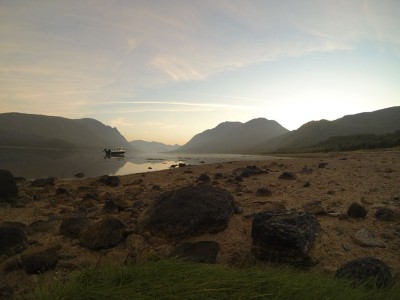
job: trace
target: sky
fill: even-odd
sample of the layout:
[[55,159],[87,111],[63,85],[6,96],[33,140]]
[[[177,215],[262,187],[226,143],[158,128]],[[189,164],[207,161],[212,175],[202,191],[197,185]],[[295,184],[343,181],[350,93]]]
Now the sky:
[[244,122],[261,117],[276,121],[289,130],[294,130],[309,121],[324,119],[333,120],[346,115],[400,105],[400,0],[276,0],[167,0],[35,0],[0,0],[0,113],[15,112],[60,116],[68,118],[93,118],[118,129],[129,141],[138,139],[163,142],[169,144],[185,144],[196,134],[226,121]]

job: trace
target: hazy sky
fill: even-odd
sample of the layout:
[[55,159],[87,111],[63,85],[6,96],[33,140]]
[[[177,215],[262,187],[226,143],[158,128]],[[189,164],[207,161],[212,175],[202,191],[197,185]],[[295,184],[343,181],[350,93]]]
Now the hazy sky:
[[117,128],[129,140],[140,139],[183,144],[195,134],[225,121],[246,121],[259,117],[275,120],[292,131],[310,120],[334,119],[350,114],[400,105],[400,1],[373,0],[275,0],[195,0],[191,1],[123,0],[0,0],[0,112],[19,112],[52,115],[74,118],[90,117]]

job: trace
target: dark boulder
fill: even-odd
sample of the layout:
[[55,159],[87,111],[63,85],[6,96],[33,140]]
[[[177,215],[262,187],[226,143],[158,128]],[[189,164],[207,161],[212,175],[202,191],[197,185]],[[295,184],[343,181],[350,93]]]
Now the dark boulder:
[[368,212],[365,208],[358,203],[357,202],[353,202],[349,207],[347,211],[347,215],[350,217],[355,218],[365,218]]
[[103,207],[103,211],[107,214],[118,214],[119,212],[118,206],[116,202],[115,201],[111,199],[107,199]]
[[290,180],[294,180],[296,179],[296,175],[295,174],[291,172],[286,171],[282,173],[279,177],[279,179]]
[[0,170],[0,203],[14,203],[16,200],[18,196],[18,188],[16,184],[16,182],[13,176],[10,171],[6,170]]
[[114,247],[124,240],[125,234],[126,225],[118,219],[112,217],[108,217],[91,225],[84,230],[81,235],[79,239],[81,245],[89,249],[94,250],[108,249]]
[[262,187],[264,188],[258,188],[256,192],[256,195],[259,196],[271,196],[272,194],[271,190],[267,187]]
[[181,258],[193,262],[204,263],[215,264],[218,252],[220,249],[219,243],[212,241],[201,241],[195,243],[187,242],[179,244],[172,250],[171,256]]
[[175,239],[179,239],[204,233],[215,233],[225,229],[234,211],[234,200],[232,195],[226,190],[209,185],[199,185],[197,186],[188,186],[172,191],[164,192],[153,201],[147,211],[143,223],[145,229],[153,233]]
[[60,226],[59,231],[61,235],[67,236],[73,238],[79,238],[81,234],[89,225],[89,220],[87,219],[88,218],[76,216],[78,217],[71,217],[63,220]]
[[69,195],[69,191],[65,188],[61,187],[58,187],[55,192],[56,195],[58,196],[65,195]]
[[318,168],[324,168],[329,164],[326,162],[322,162],[318,163]]
[[206,174],[202,174],[197,178],[196,182],[201,183],[207,183],[211,182],[211,178]]
[[239,168],[234,170],[233,173],[235,176],[240,177],[247,177],[264,173],[266,173],[266,171],[259,168],[255,166],[248,166],[245,168]]
[[27,248],[28,244],[26,235],[24,231],[20,226],[0,223],[0,255],[6,255],[11,256],[21,252]]
[[120,180],[118,176],[113,176],[103,175],[105,176],[101,176],[99,180],[100,182],[106,185],[114,187],[118,186],[120,184]]
[[42,273],[48,270],[54,269],[58,262],[58,258],[57,247],[45,247],[37,249],[25,251],[21,256],[21,260],[22,268],[29,274],[33,274]]
[[33,181],[32,181],[31,185],[35,187],[41,187],[50,186],[54,186],[55,178],[53,177],[49,177],[47,178],[43,178],[37,179]]
[[273,211],[256,214],[253,220],[252,227],[253,250],[257,258],[263,260],[291,263],[297,265],[309,265],[313,262],[310,256],[310,252],[319,233],[320,229],[320,225],[315,216],[309,213],[298,214],[294,213],[289,213],[285,211]]
[[352,282],[354,286],[365,284],[370,287],[385,287],[389,286],[392,282],[392,276],[388,266],[380,260],[372,257],[367,257],[365,258],[361,258],[350,261],[345,264],[338,269],[335,274],[335,277],[348,280]]

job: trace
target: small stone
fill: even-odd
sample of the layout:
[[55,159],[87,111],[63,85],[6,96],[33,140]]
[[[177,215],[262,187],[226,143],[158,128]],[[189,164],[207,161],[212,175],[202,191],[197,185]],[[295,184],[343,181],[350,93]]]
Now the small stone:
[[321,162],[318,164],[318,168],[324,168],[329,164],[325,162]]
[[118,176],[111,176],[105,175],[101,177],[100,177],[99,181],[104,184],[110,186],[115,187],[119,185],[120,184],[120,180]]
[[211,178],[206,174],[201,174],[197,180],[195,181],[198,182],[203,183],[207,183],[211,182]]
[[303,185],[303,187],[307,188],[305,187],[310,187],[311,185],[309,181],[306,181]]
[[286,171],[282,173],[279,177],[279,179],[290,180],[294,180],[296,179],[296,175],[295,174],[291,172],[286,172]]
[[77,178],[81,178],[85,177],[85,174],[82,172],[78,172],[80,173],[77,173],[73,176]]
[[356,243],[363,247],[375,247],[386,248],[386,245],[383,240],[380,239],[376,237],[375,233],[366,229],[362,229],[358,231],[357,231],[354,236],[353,238]]
[[267,187],[262,187],[264,188],[258,188],[256,193],[258,197],[259,196],[271,196],[272,194],[271,190]]
[[347,244],[348,243],[344,243],[343,242],[342,247],[345,251],[350,251],[352,249],[351,245]]
[[365,218],[368,212],[365,208],[356,202],[353,202],[349,207],[347,211],[347,215],[350,217],[355,218]]
[[89,221],[87,218],[78,216],[76,217],[71,217],[64,220],[62,222],[59,229],[60,234],[63,235],[73,238],[79,238],[81,234],[89,225]]
[[47,178],[43,178],[32,181],[32,186],[37,187],[54,186],[55,178],[53,177],[49,177]]

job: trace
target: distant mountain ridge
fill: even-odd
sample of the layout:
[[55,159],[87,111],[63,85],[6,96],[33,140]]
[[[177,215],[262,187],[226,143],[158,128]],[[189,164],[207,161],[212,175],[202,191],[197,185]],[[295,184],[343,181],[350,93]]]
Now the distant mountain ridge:
[[251,153],[256,153],[279,152],[280,150],[295,149],[312,146],[334,136],[346,136],[360,134],[379,134],[392,133],[400,129],[400,105],[371,112],[366,112],[352,115],[348,115],[333,121],[322,120],[309,122],[303,125],[298,129],[270,139],[266,140],[255,147],[246,149]]
[[94,148],[98,149],[109,148],[120,146],[128,148],[133,148],[115,127],[113,128],[93,119],[86,118],[82,119],[69,119],[60,117],[18,113],[4,113],[0,115],[0,146],[10,146],[54,148],[70,149],[81,148]]
[[275,121],[262,118],[257,118],[244,123],[238,122],[224,122],[212,129],[207,130],[194,136],[189,142],[173,152],[186,153],[224,153],[228,154],[243,153],[248,149],[255,146],[268,139],[282,134],[288,132],[288,130]]
[[135,140],[130,142],[131,145],[136,149],[140,151],[151,153],[159,153],[172,151],[177,149],[181,146],[179,145],[169,145],[162,143],[153,141],[151,142],[146,141],[142,140]]

